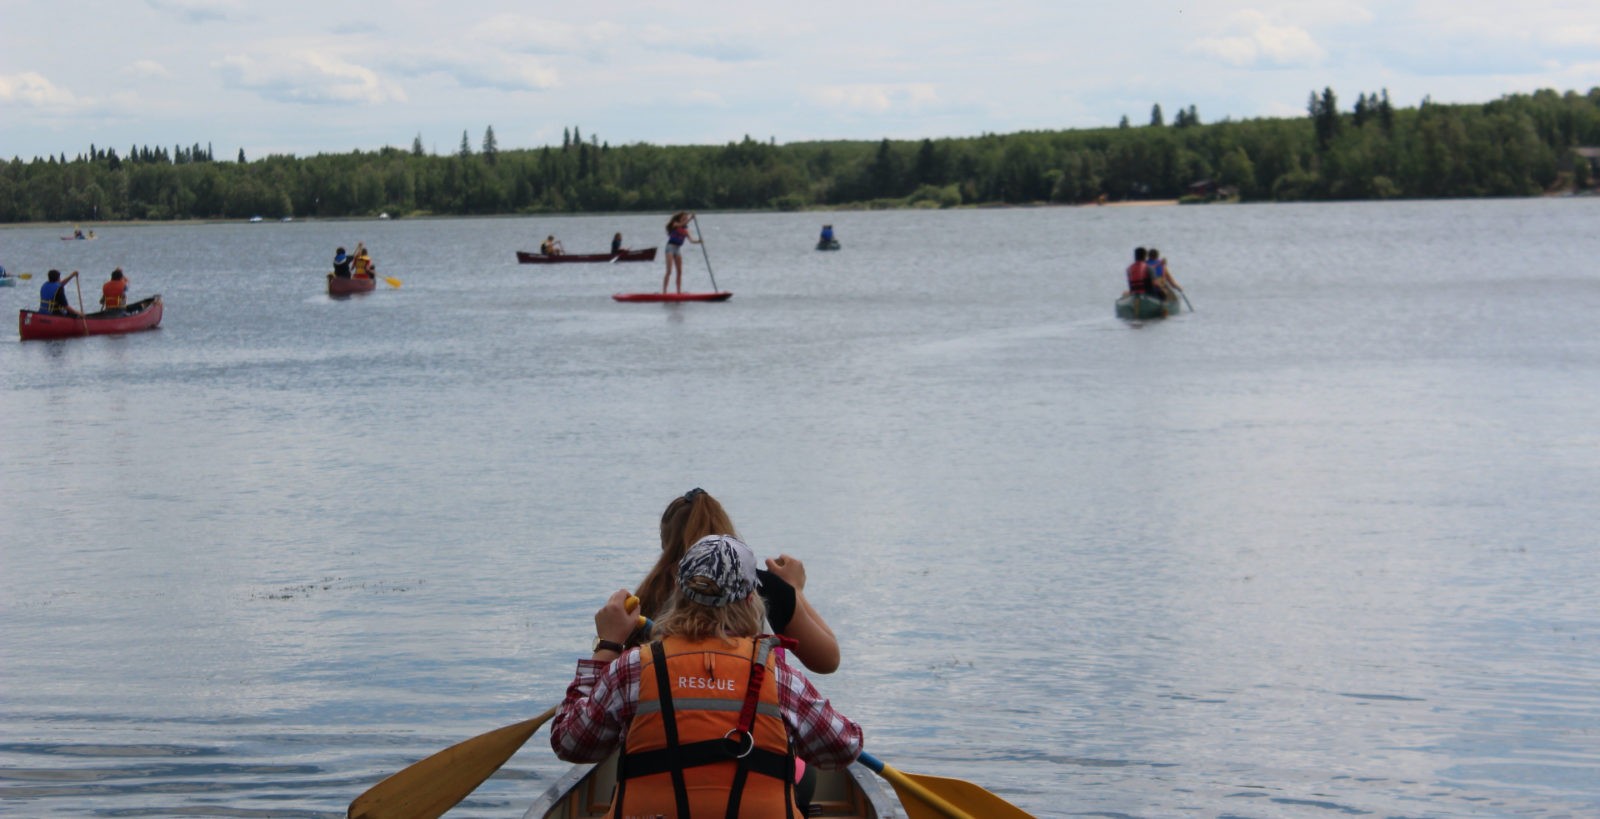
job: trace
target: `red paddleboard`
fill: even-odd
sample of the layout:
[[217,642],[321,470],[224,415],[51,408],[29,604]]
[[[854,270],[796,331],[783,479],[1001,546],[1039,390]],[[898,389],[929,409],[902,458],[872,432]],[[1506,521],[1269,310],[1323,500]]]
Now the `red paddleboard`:
[[613,299],[620,302],[675,302],[698,301],[727,301],[733,294],[727,291],[688,293],[665,293],[655,292],[617,293],[613,295]]

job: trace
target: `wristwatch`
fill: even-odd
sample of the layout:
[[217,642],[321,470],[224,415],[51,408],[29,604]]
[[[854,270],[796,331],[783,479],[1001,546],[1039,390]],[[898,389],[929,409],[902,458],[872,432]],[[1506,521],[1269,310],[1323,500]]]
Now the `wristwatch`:
[[608,640],[601,637],[596,637],[592,648],[592,652],[597,652],[603,650],[608,650],[620,654],[626,650],[623,644]]

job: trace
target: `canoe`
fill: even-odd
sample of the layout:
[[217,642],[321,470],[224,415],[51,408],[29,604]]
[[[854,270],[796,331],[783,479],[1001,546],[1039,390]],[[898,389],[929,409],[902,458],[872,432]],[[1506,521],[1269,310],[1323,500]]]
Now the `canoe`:
[[1143,319],[1160,318],[1179,313],[1182,305],[1180,298],[1175,296],[1164,300],[1145,294],[1131,295],[1123,295],[1115,304],[1115,314],[1118,318],[1129,319]]
[[0,276],[0,287],[15,286],[18,277],[10,276]]
[[819,240],[816,246],[816,250],[837,250],[841,249],[841,243],[836,239],[830,240]]
[[516,252],[518,262],[526,264],[582,263],[637,262],[653,261],[656,257],[657,247],[633,250],[625,249],[616,253],[592,254],[569,254],[549,255],[520,251]]
[[163,313],[163,305],[159,294],[129,305],[124,310],[108,310],[77,317],[38,312],[26,309],[19,311],[19,332],[22,340],[58,339],[90,335],[120,334],[156,328],[159,324]]
[[[843,769],[833,771],[817,769],[817,781],[810,817],[852,817],[856,819],[904,819],[907,815],[899,803],[872,774],[859,765],[851,765]],[[522,819],[578,819],[607,816],[616,780],[616,759],[614,755],[603,763],[575,765],[561,776],[529,807]]]
[[733,294],[728,291],[719,291],[715,292],[685,293],[640,292],[634,293],[613,293],[613,299],[620,302],[677,302],[704,301],[719,302],[728,300]]
[[372,292],[376,286],[377,279],[372,277],[353,277],[343,278],[334,276],[329,273],[327,289],[330,296],[348,295],[358,293]]

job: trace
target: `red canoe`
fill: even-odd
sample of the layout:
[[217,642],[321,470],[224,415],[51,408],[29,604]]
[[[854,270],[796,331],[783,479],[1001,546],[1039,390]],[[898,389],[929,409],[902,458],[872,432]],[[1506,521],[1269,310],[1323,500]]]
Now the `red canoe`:
[[595,254],[571,254],[549,255],[520,251],[516,252],[518,262],[525,264],[544,264],[585,262],[589,263],[628,262],[654,261],[658,248],[652,247],[647,249],[633,250],[622,250],[617,253]]
[[24,309],[19,312],[19,332],[22,340],[47,340],[92,335],[120,334],[156,328],[159,324],[163,313],[163,305],[159,294],[129,305],[125,310],[103,311],[78,317],[38,312]]
[[719,302],[728,300],[733,294],[728,291],[719,291],[715,292],[689,293],[667,293],[653,292],[617,293],[613,295],[613,299],[620,302],[672,302],[705,301]]
[[328,292],[329,296],[347,295],[357,293],[371,292],[375,290],[377,279],[372,277],[362,276],[355,276],[343,278],[328,274]]

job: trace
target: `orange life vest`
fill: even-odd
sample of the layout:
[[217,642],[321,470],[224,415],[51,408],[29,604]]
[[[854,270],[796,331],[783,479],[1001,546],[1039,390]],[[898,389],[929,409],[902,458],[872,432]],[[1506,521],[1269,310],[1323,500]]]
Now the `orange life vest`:
[[103,296],[102,300],[104,305],[108,309],[121,308],[125,306],[125,295],[127,284],[126,278],[119,280],[109,280],[102,285]]
[[[614,817],[667,817],[671,819],[713,819],[717,817],[795,817],[798,810],[793,796],[794,759],[779,705],[772,649],[780,644],[778,637],[740,638],[731,647],[718,638],[696,643],[669,636],[642,649],[638,708],[627,731],[614,810]],[[749,721],[748,733],[740,730],[741,720]],[[753,701],[747,696],[753,684],[757,687]]]

